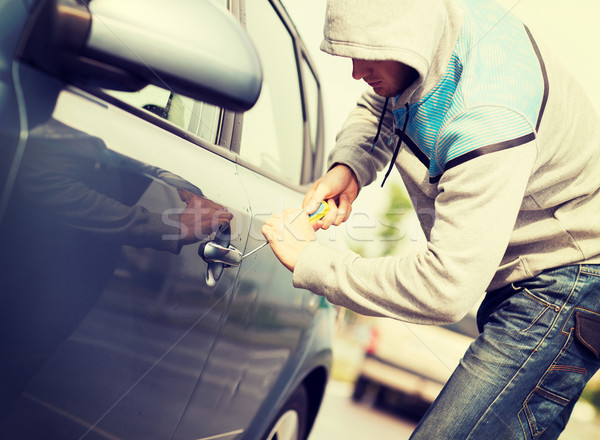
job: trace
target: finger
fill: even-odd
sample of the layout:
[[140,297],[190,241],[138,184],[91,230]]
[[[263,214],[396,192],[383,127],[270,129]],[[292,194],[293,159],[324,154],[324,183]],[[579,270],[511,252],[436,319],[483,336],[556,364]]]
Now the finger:
[[179,196],[182,201],[187,203],[191,197],[191,195],[189,192],[189,191],[179,188],[177,188],[177,191]]
[[328,202],[329,210],[328,212],[322,219],[323,224],[322,229],[323,229],[327,230],[334,222],[336,218],[338,210],[337,204],[334,199],[330,199],[326,201]]
[[220,211],[216,213],[217,218],[221,221],[231,220],[233,217],[233,216],[230,212],[224,211]]
[[281,223],[282,216],[281,213],[276,213],[278,214],[275,214],[271,217],[265,220],[264,224],[272,228],[276,227],[277,224]]
[[[316,181],[307,192],[303,200],[302,207],[303,209],[307,209],[308,205],[311,204],[316,190],[316,186],[318,185],[318,181]],[[308,212],[311,213],[313,212]]]
[[320,184],[312,189],[314,190],[308,192],[303,202],[303,207],[309,215],[310,214],[314,213],[318,208],[321,202],[322,201],[329,197],[329,191],[326,185]]
[[272,234],[273,230],[272,227],[266,224],[264,224],[261,229],[261,231],[266,240],[270,243],[271,243],[272,239]]
[[261,229],[261,231],[267,240],[271,245],[277,241],[281,241],[283,237],[283,233],[278,225],[272,226],[265,224]]
[[340,205],[338,209],[338,217],[336,218],[336,222],[340,221],[336,224],[336,226],[348,220],[352,210],[352,205],[347,195],[343,194],[340,197]]
[[309,214],[314,213],[318,208],[321,201],[324,200],[322,194],[325,190],[322,184],[322,178],[315,182],[312,187],[308,190],[303,200],[302,208]]
[[309,215],[314,213],[315,212],[316,212],[319,207],[320,203],[323,199],[319,197],[317,197],[308,201],[306,205],[304,207],[305,212]]

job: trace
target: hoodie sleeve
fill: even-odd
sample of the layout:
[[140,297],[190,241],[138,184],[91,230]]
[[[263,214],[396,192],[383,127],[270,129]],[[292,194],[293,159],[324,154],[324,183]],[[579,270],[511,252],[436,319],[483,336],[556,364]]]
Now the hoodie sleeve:
[[305,249],[300,257],[293,274],[294,285],[324,296],[332,303],[370,316],[385,316],[421,324],[440,324],[454,322],[466,314],[486,290],[499,265],[508,245],[536,156],[536,147],[534,141],[526,144],[477,157],[446,171],[439,181],[440,194],[435,201],[436,216],[426,250],[414,254],[367,259],[349,251],[335,251],[314,243]]
[[353,170],[358,179],[359,188],[368,185],[376,179],[378,171],[382,170],[391,159],[392,151],[387,145],[387,141],[392,134],[393,118],[390,101],[386,110],[379,138],[375,146],[371,152],[378,124],[382,114],[385,99],[368,90],[364,92],[358,101],[357,106],[350,113],[336,139],[336,145],[330,154],[328,160],[329,169],[335,164],[345,164]]

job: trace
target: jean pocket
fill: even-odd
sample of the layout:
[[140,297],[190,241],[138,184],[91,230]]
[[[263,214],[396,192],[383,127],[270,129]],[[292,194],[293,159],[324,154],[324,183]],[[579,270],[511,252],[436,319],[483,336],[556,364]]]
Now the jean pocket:
[[535,337],[542,337],[552,326],[559,311],[560,307],[548,301],[528,288],[513,286],[513,294],[503,303],[498,308],[495,312],[503,321],[503,325],[507,325],[512,329],[518,331],[521,335],[529,334],[532,329],[534,329]]
[[579,310],[575,312],[575,327],[577,340],[587,347],[594,357],[598,359],[600,358],[600,315],[597,313],[589,311]]

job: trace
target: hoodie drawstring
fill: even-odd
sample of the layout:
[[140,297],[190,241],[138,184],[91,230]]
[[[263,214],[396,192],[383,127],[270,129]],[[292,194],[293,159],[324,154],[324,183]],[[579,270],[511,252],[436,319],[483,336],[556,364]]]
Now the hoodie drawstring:
[[377,143],[381,130],[381,129],[385,115],[387,109],[389,98],[386,98],[385,101],[381,115],[379,121],[376,133],[370,152],[372,152],[375,147],[376,142]]
[[[406,114],[402,130],[396,129],[395,133],[398,137],[393,155],[388,169],[384,177],[381,187],[383,187],[387,179],[391,172],[396,160],[402,143],[406,135],[405,133],[407,126],[409,118],[409,104],[407,103],[405,104],[406,110]],[[383,117],[385,113],[385,107],[380,120],[380,127],[383,120]],[[379,128],[376,137],[376,140],[379,133]],[[387,104],[387,98],[386,100],[386,106]]]

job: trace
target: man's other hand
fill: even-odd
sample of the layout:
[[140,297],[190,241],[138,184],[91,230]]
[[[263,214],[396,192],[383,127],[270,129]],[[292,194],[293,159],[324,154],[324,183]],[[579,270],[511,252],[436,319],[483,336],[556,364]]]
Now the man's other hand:
[[293,272],[299,257],[303,249],[315,240],[316,236],[312,226],[309,221],[308,216],[305,210],[295,209],[287,209],[280,213],[276,214],[272,217],[266,220],[262,228],[262,233],[270,244],[276,256],[286,268]]
[[305,196],[303,203],[303,207],[309,215],[316,211],[321,201],[324,200],[329,204],[329,211],[327,215],[313,225],[314,230],[323,229],[327,229],[332,225],[338,226],[349,218],[352,209],[352,205],[358,194],[359,188],[357,179],[353,171],[347,165],[339,164],[333,167],[323,176],[314,183]]

